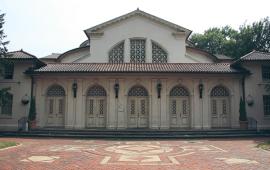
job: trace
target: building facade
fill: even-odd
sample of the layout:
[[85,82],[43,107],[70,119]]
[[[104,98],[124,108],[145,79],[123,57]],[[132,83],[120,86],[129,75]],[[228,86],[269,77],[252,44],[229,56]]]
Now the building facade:
[[270,98],[265,88],[270,77],[270,67],[266,64],[270,59],[270,54],[253,51],[236,61],[224,56],[210,54],[194,47],[188,40],[191,31],[185,28],[169,22],[140,10],[137,10],[91,28],[84,31],[88,39],[81,44],[79,48],[72,49],[62,54],[55,53],[40,59],[23,51],[11,52],[8,59],[13,61],[13,70],[3,67],[4,72],[15,76],[9,77],[2,76],[0,88],[11,87],[9,103],[1,106],[1,129],[18,129],[18,120],[28,115],[29,104],[23,104],[23,99],[33,96],[36,100],[37,124],[38,128],[97,129],[95,128],[114,129],[145,128],[150,129],[186,129],[239,128],[239,102],[241,97],[245,98],[247,111],[249,119],[255,121],[258,128],[270,128]]

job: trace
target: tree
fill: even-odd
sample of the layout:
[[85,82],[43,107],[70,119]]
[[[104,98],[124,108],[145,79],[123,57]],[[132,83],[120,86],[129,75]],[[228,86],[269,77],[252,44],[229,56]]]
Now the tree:
[[[9,42],[10,41],[5,41],[3,40],[7,37],[6,36],[4,33],[3,26],[5,22],[4,23],[4,18],[5,14],[3,13],[4,14],[0,14],[0,66],[2,66],[8,62],[4,59],[2,58],[6,57],[6,54],[8,50],[7,50],[6,46]],[[7,91],[11,88],[2,88],[4,89],[0,89],[0,106],[2,106],[5,102],[5,96],[7,93]],[[2,74],[1,72],[1,68],[0,70],[0,74]]]
[[220,28],[215,27],[207,30],[202,34],[193,34],[190,39],[194,46],[209,52],[213,54],[222,54],[234,58],[238,58],[254,50],[266,52],[270,52],[270,22],[268,17],[263,19],[258,22],[255,22],[250,25],[243,25],[239,27],[239,31],[227,26]]

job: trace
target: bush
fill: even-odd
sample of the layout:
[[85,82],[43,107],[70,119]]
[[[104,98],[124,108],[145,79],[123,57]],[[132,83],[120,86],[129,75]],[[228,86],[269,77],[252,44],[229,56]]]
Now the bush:
[[245,103],[242,97],[240,99],[240,103],[239,114],[240,112],[239,120],[242,121],[247,121],[247,115],[246,110]]
[[29,121],[34,121],[36,118],[36,109],[35,98],[33,97],[32,96],[31,100],[29,113],[28,118]]

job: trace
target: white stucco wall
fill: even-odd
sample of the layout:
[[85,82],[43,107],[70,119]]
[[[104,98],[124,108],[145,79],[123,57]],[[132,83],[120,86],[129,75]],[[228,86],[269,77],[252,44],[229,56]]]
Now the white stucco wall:
[[110,25],[99,31],[104,33],[104,35],[99,37],[90,37],[91,46],[90,49],[90,57],[81,62],[92,62],[103,63],[108,62],[108,53],[111,48],[117,43],[121,41],[125,40],[125,62],[129,62],[129,42],[130,38],[146,38],[146,62],[151,62],[152,58],[151,53],[151,40],[158,42],[162,47],[168,51],[168,63],[179,62],[188,62],[191,60],[185,57],[185,37],[184,33],[181,37],[176,38],[171,34],[176,31],[168,27],[160,24],[141,16],[134,16],[132,17],[117,23]]
[[28,76],[24,74],[24,71],[32,65],[32,63],[22,62],[16,62],[14,65],[14,74],[13,79],[3,79],[3,77],[0,78],[0,89],[8,87],[10,87],[9,93],[13,94],[12,112],[12,116],[1,115],[0,113],[0,130],[17,130],[18,124],[18,120],[23,117],[26,116],[27,118],[29,110],[29,105],[31,104],[23,105],[21,102],[23,96],[26,95],[30,98],[31,88],[31,78]]
[[266,117],[264,116],[263,99],[263,95],[269,95],[270,93],[266,91],[264,87],[267,82],[262,81],[262,73],[261,68],[264,63],[262,62],[251,62],[249,63],[244,63],[243,66],[249,70],[250,70],[251,73],[252,74],[246,77],[245,89],[246,93],[246,97],[247,99],[248,95],[252,96],[254,103],[252,106],[246,106],[248,117],[251,117],[257,120],[259,129],[260,128],[270,128],[270,117]]

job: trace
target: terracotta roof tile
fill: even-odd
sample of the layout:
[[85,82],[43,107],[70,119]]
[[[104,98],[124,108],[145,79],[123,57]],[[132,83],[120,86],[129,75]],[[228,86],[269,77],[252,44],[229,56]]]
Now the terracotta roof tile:
[[33,55],[26,52],[22,50],[18,51],[8,52],[7,54],[8,58],[13,59],[36,59],[36,56]]
[[255,61],[266,60],[270,60],[270,53],[265,52],[253,51],[249,53],[239,59],[238,62],[239,60],[242,61]]
[[169,73],[226,73],[238,73],[242,72],[231,67],[230,68],[230,63],[145,63],[141,64],[127,63],[120,64],[100,63],[55,63],[53,64],[47,64],[47,66],[37,69],[33,72],[40,73],[52,73],[57,72],[66,73],[64,72],[70,73],[74,72],[89,73],[93,72],[96,73],[98,72],[103,73],[111,73],[132,72],[136,72],[136,73],[140,72]]

